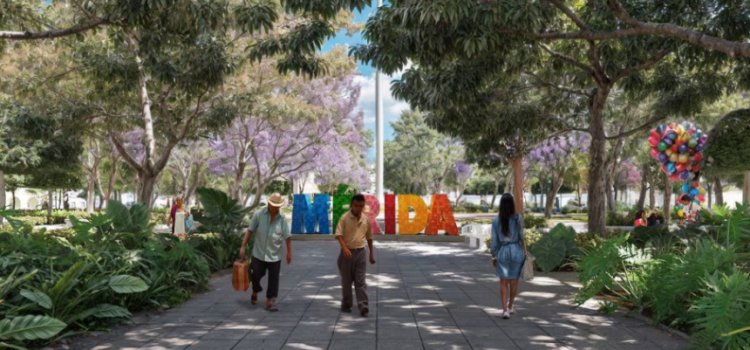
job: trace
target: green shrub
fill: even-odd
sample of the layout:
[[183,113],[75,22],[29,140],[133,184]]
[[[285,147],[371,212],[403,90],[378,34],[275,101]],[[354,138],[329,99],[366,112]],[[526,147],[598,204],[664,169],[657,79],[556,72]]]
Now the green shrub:
[[584,287],[577,294],[575,301],[580,304],[600,292],[622,302],[631,303],[638,310],[648,309],[655,324],[663,323],[685,330],[693,335],[696,340],[695,348],[747,349],[750,344],[750,335],[745,327],[750,324],[750,280],[747,257],[750,253],[750,217],[745,213],[747,206],[740,206],[734,210],[723,207],[702,218],[703,222],[699,225],[690,225],[669,232],[665,227],[636,228],[632,234],[618,234],[604,240],[596,236],[578,237],[577,242],[585,254],[578,266],[580,271],[579,278]]
[[532,215],[528,214],[530,215],[524,215],[523,219],[524,223],[524,228],[547,228],[548,226],[547,219],[542,216],[536,216]]
[[580,254],[575,243],[576,233],[574,229],[561,223],[552,228],[548,234],[542,236],[539,240],[529,247],[530,252],[534,255],[536,259],[535,263],[543,272],[548,273],[554,269],[561,267],[565,262]]
[[459,206],[455,208],[454,207],[454,212],[461,213],[478,213],[483,212],[483,207],[469,202],[464,202]]
[[609,211],[611,212],[607,212],[606,221],[606,226],[633,226],[635,222],[635,213],[627,213],[615,212]]
[[[131,317],[131,311],[169,308],[186,300],[194,291],[206,288],[210,277],[209,264],[204,256],[189,244],[169,235],[154,234],[149,219],[149,211],[139,203],[129,209],[117,201],[110,201],[105,213],[92,215],[87,223],[72,216],[73,229],[48,232],[44,229],[36,231],[30,226],[14,218],[10,212],[0,210],[0,214],[10,223],[10,229],[0,232],[0,264],[7,273],[0,277],[0,319],[15,320],[25,317],[24,324],[38,323],[43,328],[45,323],[61,326],[36,340],[0,337],[5,344],[0,346],[22,346],[41,347],[53,337],[57,339],[94,330],[104,330]],[[2,328],[13,327],[4,320]]]

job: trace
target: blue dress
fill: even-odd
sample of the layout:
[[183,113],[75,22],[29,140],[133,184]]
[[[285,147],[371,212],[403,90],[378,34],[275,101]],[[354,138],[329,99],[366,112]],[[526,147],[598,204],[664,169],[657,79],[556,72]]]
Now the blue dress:
[[516,214],[509,220],[509,233],[507,237],[503,234],[499,216],[495,218],[492,223],[491,254],[497,258],[497,274],[500,279],[518,279],[520,275],[522,267],[525,261],[525,255],[521,242],[524,238],[523,233],[523,220],[520,215]]

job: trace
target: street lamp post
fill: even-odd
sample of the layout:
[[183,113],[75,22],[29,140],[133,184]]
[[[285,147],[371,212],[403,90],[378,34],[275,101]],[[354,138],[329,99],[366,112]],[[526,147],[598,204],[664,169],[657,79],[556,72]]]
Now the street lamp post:
[[[378,69],[375,74],[376,102],[376,196],[382,203],[384,199],[383,187],[384,179],[384,157],[383,150],[384,134],[383,129],[384,127],[382,87],[380,73]],[[383,6],[383,0],[378,0],[378,8]]]

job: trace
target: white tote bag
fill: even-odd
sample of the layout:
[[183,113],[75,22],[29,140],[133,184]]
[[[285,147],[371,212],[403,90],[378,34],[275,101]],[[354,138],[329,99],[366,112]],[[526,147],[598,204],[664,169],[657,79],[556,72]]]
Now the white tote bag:
[[522,268],[522,277],[525,281],[529,281],[533,280],[535,271],[534,267],[534,263],[535,257],[532,255],[527,251],[525,251],[526,259]]

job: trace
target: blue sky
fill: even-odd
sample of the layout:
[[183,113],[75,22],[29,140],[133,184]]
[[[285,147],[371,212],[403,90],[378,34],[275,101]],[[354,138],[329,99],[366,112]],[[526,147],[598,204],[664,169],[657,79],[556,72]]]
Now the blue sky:
[[[358,70],[361,75],[358,80],[362,87],[358,108],[363,110],[365,115],[365,127],[375,132],[375,92],[374,85],[375,70],[373,67],[359,63]],[[393,98],[390,93],[390,81],[394,78],[385,76],[380,79],[383,84],[384,108],[384,117],[385,121],[384,130],[384,136],[387,141],[393,138],[393,131],[389,122],[396,120],[404,109],[408,109],[408,105],[403,101],[398,101]],[[322,49],[323,52],[327,52],[336,46],[353,46],[360,43],[364,43],[361,33],[357,33],[351,36],[346,36],[343,29],[337,36],[325,43]],[[377,1],[375,0],[372,6],[361,12],[356,12],[354,21],[360,23],[364,23],[370,15],[374,13]],[[371,149],[370,158],[374,158],[374,149]]]

